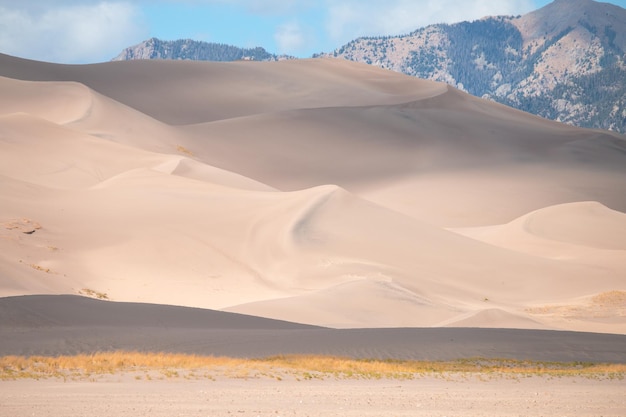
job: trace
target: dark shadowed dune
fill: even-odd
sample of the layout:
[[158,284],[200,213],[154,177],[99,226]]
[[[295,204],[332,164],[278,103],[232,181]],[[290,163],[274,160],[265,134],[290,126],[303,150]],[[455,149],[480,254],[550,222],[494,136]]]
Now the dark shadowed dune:
[[182,353],[253,358],[284,354],[312,354],[335,355],[358,358],[441,360],[477,357],[559,361],[626,362],[626,336],[621,335],[531,330],[455,328],[403,328],[334,330],[242,315],[191,308],[135,303],[115,303],[68,295],[8,297],[0,299],[0,355],[60,355],[115,350],[129,350]]
[[265,329],[293,329],[316,328],[312,326],[239,314],[197,308],[124,302],[111,302],[73,295],[34,295],[30,296],[7,297],[0,299],[0,328],[78,327],[87,326],[138,327],[212,329]]

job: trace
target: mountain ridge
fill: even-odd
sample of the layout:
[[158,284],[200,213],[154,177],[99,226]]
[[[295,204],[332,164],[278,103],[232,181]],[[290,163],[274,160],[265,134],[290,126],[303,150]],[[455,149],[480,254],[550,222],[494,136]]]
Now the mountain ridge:
[[220,43],[197,41],[189,39],[183,39],[171,41],[163,40],[153,37],[136,45],[126,48],[111,61],[116,61],[142,59],[162,59],[185,60],[193,60],[226,62],[240,60],[271,61],[275,61],[283,59],[290,59],[291,57],[284,55],[278,55],[270,53],[261,47],[247,48],[241,48],[236,46]]
[[626,132],[626,14],[626,10],[614,5],[587,0],[570,1],[558,0],[542,8],[521,16],[505,16],[487,17],[471,22],[431,25],[417,30],[407,35],[358,38],[323,56],[329,56],[367,63],[421,78],[444,82],[476,96],[486,98],[550,119],[578,126]]
[[[424,79],[443,82],[478,97],[485,98],[549,119],[580,127],[626,132],[626,10],[616,5],[588,0],[556,0],[544,7],[523,15],[513,16],[488,16],[471,22],[465,21],[452,24],[436,24],[423,27],[405,35],[356,38],[332,52],[317,54],[312,57],[335,57],[369,64]],[[296,58],[273,54],[260,47],[246,49],[224,44],[185,40],[168,41],[153,38],[125,49],[112,61],[143,59],[222,61],[248,60],[273,61]]]

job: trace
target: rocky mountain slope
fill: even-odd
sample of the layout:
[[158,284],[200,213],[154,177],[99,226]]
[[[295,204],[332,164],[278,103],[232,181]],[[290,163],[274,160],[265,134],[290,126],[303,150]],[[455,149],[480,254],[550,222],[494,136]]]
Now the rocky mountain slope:
[[432,25],[402,36],[367,38],[359,38],[326,55],[375,65],[422,78],[445,82],[479,97],[485,97],[540,116],[574,125],[626,132],[626,10],[614,5],[587,0],[557,0],[543,8],[523,16],[509,17],[488,17],[472,22]]
[[141,59],[162,59],[185,60],[220,61],[252,60],[259,61],[274,61],[287,58],[286,56],[279,56],[268,52],[263,48],[259,47],[253,48],[240,48],[235,46],[218,43],[212,43],[190,40],[190,39],[170,41],[166,41],[155,38],[151,38],[139,44],[124,49],[113,61]]

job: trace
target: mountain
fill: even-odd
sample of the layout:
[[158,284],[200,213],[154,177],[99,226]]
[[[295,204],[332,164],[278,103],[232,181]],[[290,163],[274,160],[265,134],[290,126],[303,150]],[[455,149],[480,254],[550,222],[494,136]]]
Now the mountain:
[[327,55],[370,64],[426,79],[445,82],[476,96],[490,99],[546,118],[580,126],[626,132],[626,10],[615,5],[586,0],[557,0],[543,8],[522,16],[508,17],[487,17],[476,21],[453,24],[438,24],[419,29],[407,35],[356,39]]
[[152,38],[138,44],[125,49],[112,61],[117,61],[143,59],[161,59],[184,60],[215,61],[231,61],[244,60],[267,61],[276,61],[280,59],[287,59],[290,57],[274,55],[268,52],[263,48],[259,47],[251,48],[240,48],[235,46],[218,43],[211,43],[199,41],[194,41],[189,39],[170,41],[166,41],[155,38]]

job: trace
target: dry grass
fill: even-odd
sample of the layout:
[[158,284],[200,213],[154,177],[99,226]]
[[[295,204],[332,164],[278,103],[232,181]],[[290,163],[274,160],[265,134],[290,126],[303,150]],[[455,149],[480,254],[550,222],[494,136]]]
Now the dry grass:
[[10,356],[0,357],[0,379],[43,378],[53,378],[90,379],[98,375],[134,373],[136,379],[171,378],[185,378],[189,379],[222,377],[235,378],[253,378],[266,377],[280,380],[288,376],[298,379],[328,378],[351,379],[411,379],[422,376],[446,376],[456,375],[485,377],[514,376],[580,377],[610,379],[623,379],[626,374],[626,364],[604,364],[519,361],[502,359],[474,359],[440,362],[434,361],[366,360],[327,356],[290,355],[256,359],[244,359],[180,354],[127,352],[118,351],[68,356],[49,357],[41,356]]
[[205,357],[193,355],[117,351],[100,353],[50,357],[44,356],[8,356],[0,357],[0,379],[38,378],[65,378],[69,377],[78,378],[100,375],[140,371],[155,371],[172,378],[180,370],[209,369],[221,366],[227,367],[236,366],[238,361],[227,358]]
[[193,152],[188,149],[185,147],[181,145],[178,145],[177,147],[177,151],[180,153],[182,153],[189,156],[193,156]]
[[4,222],[0,223],[1,226],[8,230],[15,230],[21,232],[25,234],[33,234],[36,230],[40,230],[42,227],[39,223],[27,218],[22,218],[20,219],[14,219]]
[[538,315],[548,315],[578,319],[601,318],[626,317],[626,291],[616,290],[598,294],[588,299],[586,303],[571,305],[551,305],[531,307],[526,309],[527,313]]
[[423,361],[354,359],[328,356],[279,356],[260,360],[264,363],[271,363],[278,367],[319,373],[351,378],[412,378],[416,376],[430,374],[491,374],[565,376],[596,376],[605,375],[611,377],[623,378],[626,374],[626,364],[608,364],[545,362],[523,361],[503,359],[483,359],[477,358],[452,361]]
[[109,297],[107,293],[96,291],[88,288],[84,288],[80,290],[79,289],[78,294],[98,299],[105,300],[109,300]]
[[54,273],[50,268],[42,266],[38,264],[33,263],[27,264],[24,261],[20,260],[18,262],[26,265],[38,271],[50,274],[52,274]]
[[623,308],[626,304],[626,291],[614,290],[612,291],[605,292],[597,295],[592,298],[592,303],[607,306],[619,307]]
[[38,271],[44,272],[47,273],[52,273],[51,269],[37,264],[29,264],[30,267]]

